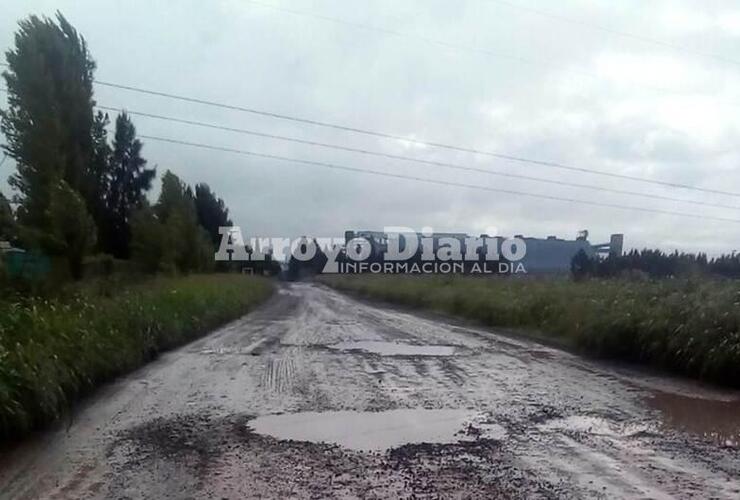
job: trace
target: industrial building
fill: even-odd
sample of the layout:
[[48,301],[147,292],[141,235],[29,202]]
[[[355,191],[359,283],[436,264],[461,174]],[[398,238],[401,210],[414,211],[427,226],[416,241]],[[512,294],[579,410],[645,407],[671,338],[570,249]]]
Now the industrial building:
[[609,243],[593,244],[588,241],[588,233],[583,230],[575,240],[560,239],[555,236],[549,236],[543,239],[519,235],[515,237],[522,239],[527,244],[527,252],[522,262],[529,273],[553,273],[570,272],[572,258],[582,249],[589,257],[615,255],[621,255],[623,251],[623,234],[612,234]]
[[[521,235],[513,236],[526,242],[526,256],[520,261],[529,273],[566,273],[570,271],[572,258],[582,250],[590,257],[605,257],[609,255],[621,255],[623,251],[623,234],[612,234],[609,243],[592,244],[588,240],[588,231],[581,231],[575,239],[569,240],[551,236],[544,238],[529,237]],[[349,243],[354,238],[363,238],[369,241],[372,247],[372,256],[377,258],[384,254],[388,247],[389,235],[381,231],[361,230],[359,231],[345,231],[345,242]],[[433,238],[435,252],[439,245],[438,241],[444,238],[453,238],[460,241],[463,254],[465,250],[465,239],[475,237],[464,233],[434,233],[429,237]],[[499,236],[493,237],[484,234],[477,237],[494,239],[498,249],[506,237]],[[421,234],[417,232],[417,237],[422,238]]]

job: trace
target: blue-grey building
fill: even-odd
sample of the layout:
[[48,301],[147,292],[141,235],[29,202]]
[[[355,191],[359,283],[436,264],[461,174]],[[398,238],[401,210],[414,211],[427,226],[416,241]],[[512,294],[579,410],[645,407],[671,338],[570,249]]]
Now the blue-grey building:
[[[529,237],[521,235],[514,235],[526,243],[526,255],[521,261],[528,273],[566,273],[570,271],[572,258],[582,250],[590,257],[613,255],[621,255],[623,251],[623,234],[612,234],[609,243],[592,244],[588,239],[588,231],[581,231],[575,239],[569,240],[551,236],[544,238]],[[366,239],[371,243],[373,255],[377,256],[385,253],[388,247],[388,235],[381,231],[359,230],[359,231],[345,231],[345,239],[347,243],[357,236]],[[454,238],[461,242],[462,251],[465,252],[465,239],[472,237],[464,233],[435,233],[430,237],[434,239],[434,250],[438,249],[438,241],[442,238]],[[479,237],[492,239],[500,250],[501,241],[507,238],[501,236],[491,237],[481,235]],[[416,235],[421,238],[421,234]]]

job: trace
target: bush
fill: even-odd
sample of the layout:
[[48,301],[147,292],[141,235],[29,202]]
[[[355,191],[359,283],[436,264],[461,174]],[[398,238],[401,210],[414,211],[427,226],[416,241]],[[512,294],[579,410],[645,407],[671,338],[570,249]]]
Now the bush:
[[133,369],[165,350],[190,340],[225,322],[241,316],[270,294],[271,286],[267,280],[237,275],[199,275],[174,279],[159,278],[125,288],[113,297],[99,296],[81,286],[76,294],[66,299],[22,299],[0,301],[0,436],[6,437],[19,435],[60,416],[77,397],[104,381]]
[[81,279],[83,274],[83,261],[84,257],[96,242],[96,231],[95,223],[85,207],[85,203],[81,196],[76,192],[64,181],[60,181],[52,190],[48,213],[48,217],[51,222],[50,247],[54,252],[63,255],[67,260],[71,276],[76,280]]

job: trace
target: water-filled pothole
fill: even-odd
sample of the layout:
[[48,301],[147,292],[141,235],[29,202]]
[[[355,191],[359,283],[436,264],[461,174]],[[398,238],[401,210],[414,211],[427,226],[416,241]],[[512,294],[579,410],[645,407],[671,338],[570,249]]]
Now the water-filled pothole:
[[392,342],[376,341],[347,341],[327,346],[332,349],[348,351],[362,351],[377,354],[384,356],[451,356],[455,354],[456,350],[456,346],[444,345],[418,345]]
[[734,399],[726,401],[697,398],[659,391],[655,391],[647,401],[650,406],[660,411],[664,426],[700,436],[719,445],[736,448],[740,446],[740,400]]
[[[468,410],[448,409],[401,409],[379,412],[336,411],[332,412],[309,412],[261,416],[250,421],[249,425],[255,432],[284,440],[319,442],[338,445],[351,449],[365,451],[378,451],[413,443],[449,443],[476,438],[503,439],[506,433],[502,427],[492,423],[476,424],[480,419],[477,414]],[[472,424],[479,430],[471,437],[469,430]]]

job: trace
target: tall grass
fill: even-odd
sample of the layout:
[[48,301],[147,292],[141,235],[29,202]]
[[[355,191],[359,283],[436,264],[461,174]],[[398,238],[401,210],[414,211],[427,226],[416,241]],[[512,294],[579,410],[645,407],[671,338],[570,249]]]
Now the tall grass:
[[60,416],[74,399],[103,381],[131,370],[156,356],[159,352],[190,340],[225,322],[238,317],[269,296],[272,288],[268,281],[239,275],[196,275],[182,278],[158,278],[126,287],[114,294],[100,294],[92,287],[82,287],[68,298],[0,300],[0,437],[14,437]]
[[549,280],[461,277],[353,275],[321,278],[333,287],[400,304],[432,310],[474,320],[490,326],[534,328],[538,334],[592,355],[647,363],[690,376],[740,388],[740,286],[738,282],[703,279],[663,280],[658,281],[592,280],[578,283],[566,280]]

